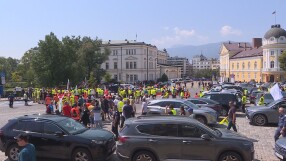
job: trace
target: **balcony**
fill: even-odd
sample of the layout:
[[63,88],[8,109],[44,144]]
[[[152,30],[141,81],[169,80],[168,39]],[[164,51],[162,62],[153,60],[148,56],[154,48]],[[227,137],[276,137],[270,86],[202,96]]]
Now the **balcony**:
[[283,70],[279,68],[265,68],[267,69],[262,69],[262,72],[283,72]]

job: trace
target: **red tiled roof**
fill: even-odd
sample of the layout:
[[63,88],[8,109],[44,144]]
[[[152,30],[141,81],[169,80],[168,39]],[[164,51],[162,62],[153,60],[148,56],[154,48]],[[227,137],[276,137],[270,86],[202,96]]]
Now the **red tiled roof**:
[[247,49],[240,52],[235,55],[232,56],[231,59],[235,59],[240,58],[248,57],[263,56],[263,51],[262,47],[258,47],[260,48]]
[[245,46],[247,48],[252,48],[251,44],[247,42],[224,42],[223,44],[226,48],[228,51],[240,51],[244,50]]

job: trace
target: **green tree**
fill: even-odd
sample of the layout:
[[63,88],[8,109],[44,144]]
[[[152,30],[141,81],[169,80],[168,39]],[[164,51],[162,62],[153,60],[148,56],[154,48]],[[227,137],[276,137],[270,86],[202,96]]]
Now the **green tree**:
[[280,68],[285,71],[286,71],[286,51],[284,51],[284,53],[283,51],[279,57]]
[[18,82],[22,81],[22,79],[18,72],[13,72],[12,75],[12,81],[14,82]]
[[161,81],[164,82],[168,81],[168,77],[164,72],[163,75],[161,77]]
[[104,81],[109,83],[110,81],[111,83],[112,78],[111,74],[107,73],[104,75]]
[[101,64],[108,59],[108,57],[110,53],[109,49],[105,48],[104,48],[102,52],[101,49],[102,41],[97,39],[93,40],[92,39],[88,37],[84,37],[82,40],[82,45],[80,49],[79,48],[80,59],[84,69],[84,70],[88,80],[90,77],[91,72],[94,72],[94,74],[98,82],[102,77],[103,77],[105,73],[103,69],[100,68]]

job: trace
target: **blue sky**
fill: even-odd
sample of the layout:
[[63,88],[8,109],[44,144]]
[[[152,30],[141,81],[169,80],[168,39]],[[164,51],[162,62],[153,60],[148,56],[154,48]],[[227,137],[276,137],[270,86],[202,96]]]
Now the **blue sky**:
[[142,41],[156,45],[159,49],[182,45],[195,45],[232,40],[233,41],[250,41],[254,37],[262,37],[265,33],[275,21],[275,16],[271,13],[276,10],[277,16],[277,23],[281,24],[282,28],[286,29],[286,0],[280,0],[195,0],[100,0],[10,0],[0,0],[0,56],[8,57],[21,58],[26,50],[36,46],[39,40],[43,40],[45,35],[54,32],[60,40],[63,36],[89,36],[93,38],[97,37],[104,40],[112,40],[135,39],[137,34],[137,41]]

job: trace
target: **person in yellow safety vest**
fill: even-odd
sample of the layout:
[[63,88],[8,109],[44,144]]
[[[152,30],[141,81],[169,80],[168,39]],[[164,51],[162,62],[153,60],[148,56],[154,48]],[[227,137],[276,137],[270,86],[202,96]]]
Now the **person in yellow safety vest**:
[[168,91],[166,91],[164,96],[162,97],[165,98],[169,98],[169,94]]
[[247,99],[246,95],[243,95],[242,98],[242,112],[245,113],[245,107],[247,100]]
[[154,88],[151,89],[151,94],[153,99],[156,99],[156,89]]
[[259,106],[264,105],[264,95],[262,95],[259,100],[258,104]]
[[70,104],[73,106],[75,102],[75,99],[73,93],[70,97]]
[[141,94],[139,89],[138,88],[135,92],[135,99],[136,103],[139,103],[140,101],[139,102],[140,98],[140,94]]
[[185,98],[184,97],[184,91],[181,91],[180,94],[181,99]]
[[244,95],[248,96],[246,95],[248,95],[248,90],[246,89],[244,89]]
[[148,95],[149,98],[151,95],[151,89],[149,88],[147,89]]
[[171,90],[172,96],[172,98],[176,98],[176,90],[173,86],[172,88],[172,92]]
[[177,115],[177,112],[174,108],[172,104],[168,106],[167,106],[165,110],[165,113],[169,115]]
[[124,103],[122,100],[122,98],[120,98],[118,104],[117,103],[118,111],[120,114],[121,115],[122,115]]
[[128,89],[128,96],[131,96],[132,94],[132,90],[130,89]]
[[36,102],[41,103],[39,102],[40,100],[40,95],[41,93],[39,89],[38,89],[36,93],[37,93],[36,100]]
[[52,95],[53,97],[56,93],[55,89],[52,89]]
[[204,92],[200,91],[199,97],[203,97],[203,93]]

